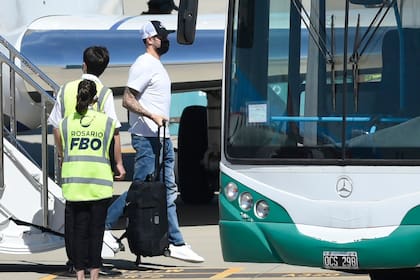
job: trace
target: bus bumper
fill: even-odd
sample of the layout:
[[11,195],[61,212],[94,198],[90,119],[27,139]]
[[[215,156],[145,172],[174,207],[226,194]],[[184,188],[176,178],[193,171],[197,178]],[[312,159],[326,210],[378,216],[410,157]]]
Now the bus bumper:
[[[262,262],[279,263],[283,262],[289,264],[336,269],[325,265],[324,252],[335,252],[339,253],[356,252],[358,263],[353,269],[363,270],[408,268],[416,267],[420,262],[420,225],[404,225],[399,227],[389,236],[382,238],[369,239],[348,243],[337,243],[320,240],[301,234],[293,223],[275,223],[232,221],[220,220],[220,233],[223,257],[225,261],[236,262]],[[346,269],[339,266],[337,269]]]

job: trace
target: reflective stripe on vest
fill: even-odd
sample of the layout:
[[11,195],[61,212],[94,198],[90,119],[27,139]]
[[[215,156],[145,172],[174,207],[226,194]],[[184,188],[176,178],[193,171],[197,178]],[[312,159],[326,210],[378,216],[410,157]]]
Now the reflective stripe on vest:
[[111,181],[99,179],[87,178],[75,178],[71,177],[69,178],[63,178],[62,180],[62,184],[94,184],[108,186],[112,187],[113,186],[113,182]]
[[108,87],[105,86],[104,85],[100,91],[96,105],[97,105],[97,111],[104,112],[104,108],[105,102],[111,92]]
[[106,158],[99,158],[95,156],[67,156],[66,159],[67,162],[87,161],[94,162],[100,162],[106,164],[110,164],[110,160]]
[[[58,96],[60,101],[61,107],[61,115],[63,118],[75,112],[75,107],[77,103],[77,93],[78,85],[81,80],[77,80],[66,83],[62,86],[59,91]],[[98,89],[100,89],[97,102],[93,105],[93,109],[100,112],[104,112],[104,106],[107,99],[111,91],[109,88],[98,83],[95,83]]]
[[[104,114],[89,110],[86,116],[92,119],[91,123],[85,128],[80,125],[82,118],[77,112],[67,117],[60,123],[60,129],[63,145],[63,150],[64,154],[62,170],[62,186],[64,198],[71,201],[79,201],[96,200],[111,197],[113,193],[113,176],[110,164],[109,155],[109,150],[115,127],[115,122]],[[92,146],[93,143],[100,143],[100,146]]]

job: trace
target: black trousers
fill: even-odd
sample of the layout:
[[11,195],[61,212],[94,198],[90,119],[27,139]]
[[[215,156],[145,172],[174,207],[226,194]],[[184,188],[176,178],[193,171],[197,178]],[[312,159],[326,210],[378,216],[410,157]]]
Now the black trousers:
[[105,226],[105,221],[107,213],[107,209],[112,198],[94,201],[84,201],[78,202],[66,201],[65,216],[65,241],[67,256],[77,270],[83,270],[89,268],[100,268],[102,263],[101,256],[103,237]]

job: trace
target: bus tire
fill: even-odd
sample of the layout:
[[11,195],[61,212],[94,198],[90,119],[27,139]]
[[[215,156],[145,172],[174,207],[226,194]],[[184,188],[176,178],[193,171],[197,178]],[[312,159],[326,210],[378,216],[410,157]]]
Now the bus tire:
[[179,188],[183,202],[191,204],[208,203],[213,199],[214,191],[209,183],[208,176],[202,162],[205,153],[208,147],[207,130],[207,114],[206,107],[195,105],[184,108],[180,121],[178,135],[178,182]]

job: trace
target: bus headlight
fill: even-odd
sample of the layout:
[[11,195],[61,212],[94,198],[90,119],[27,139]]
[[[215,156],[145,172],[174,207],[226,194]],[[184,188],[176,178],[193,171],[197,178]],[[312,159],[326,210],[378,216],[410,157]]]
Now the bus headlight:
[[255,214],[258,218],[263,219],[267,217],[269,213],[270,209],[268,204],[266,201],[262,200],[261,200],[257,202],[255,208]]
[[252,195],[248,192],[245,192],[241,194],[239,198],[239,205],[242,210],[247,211],[251,209],[253,205],[253,199]]
[[224,193],[226,197],[229,201],[231,201],[235,200],[238,196],[238,188],[236,184],[231,182],[227,184],[224,190]]

